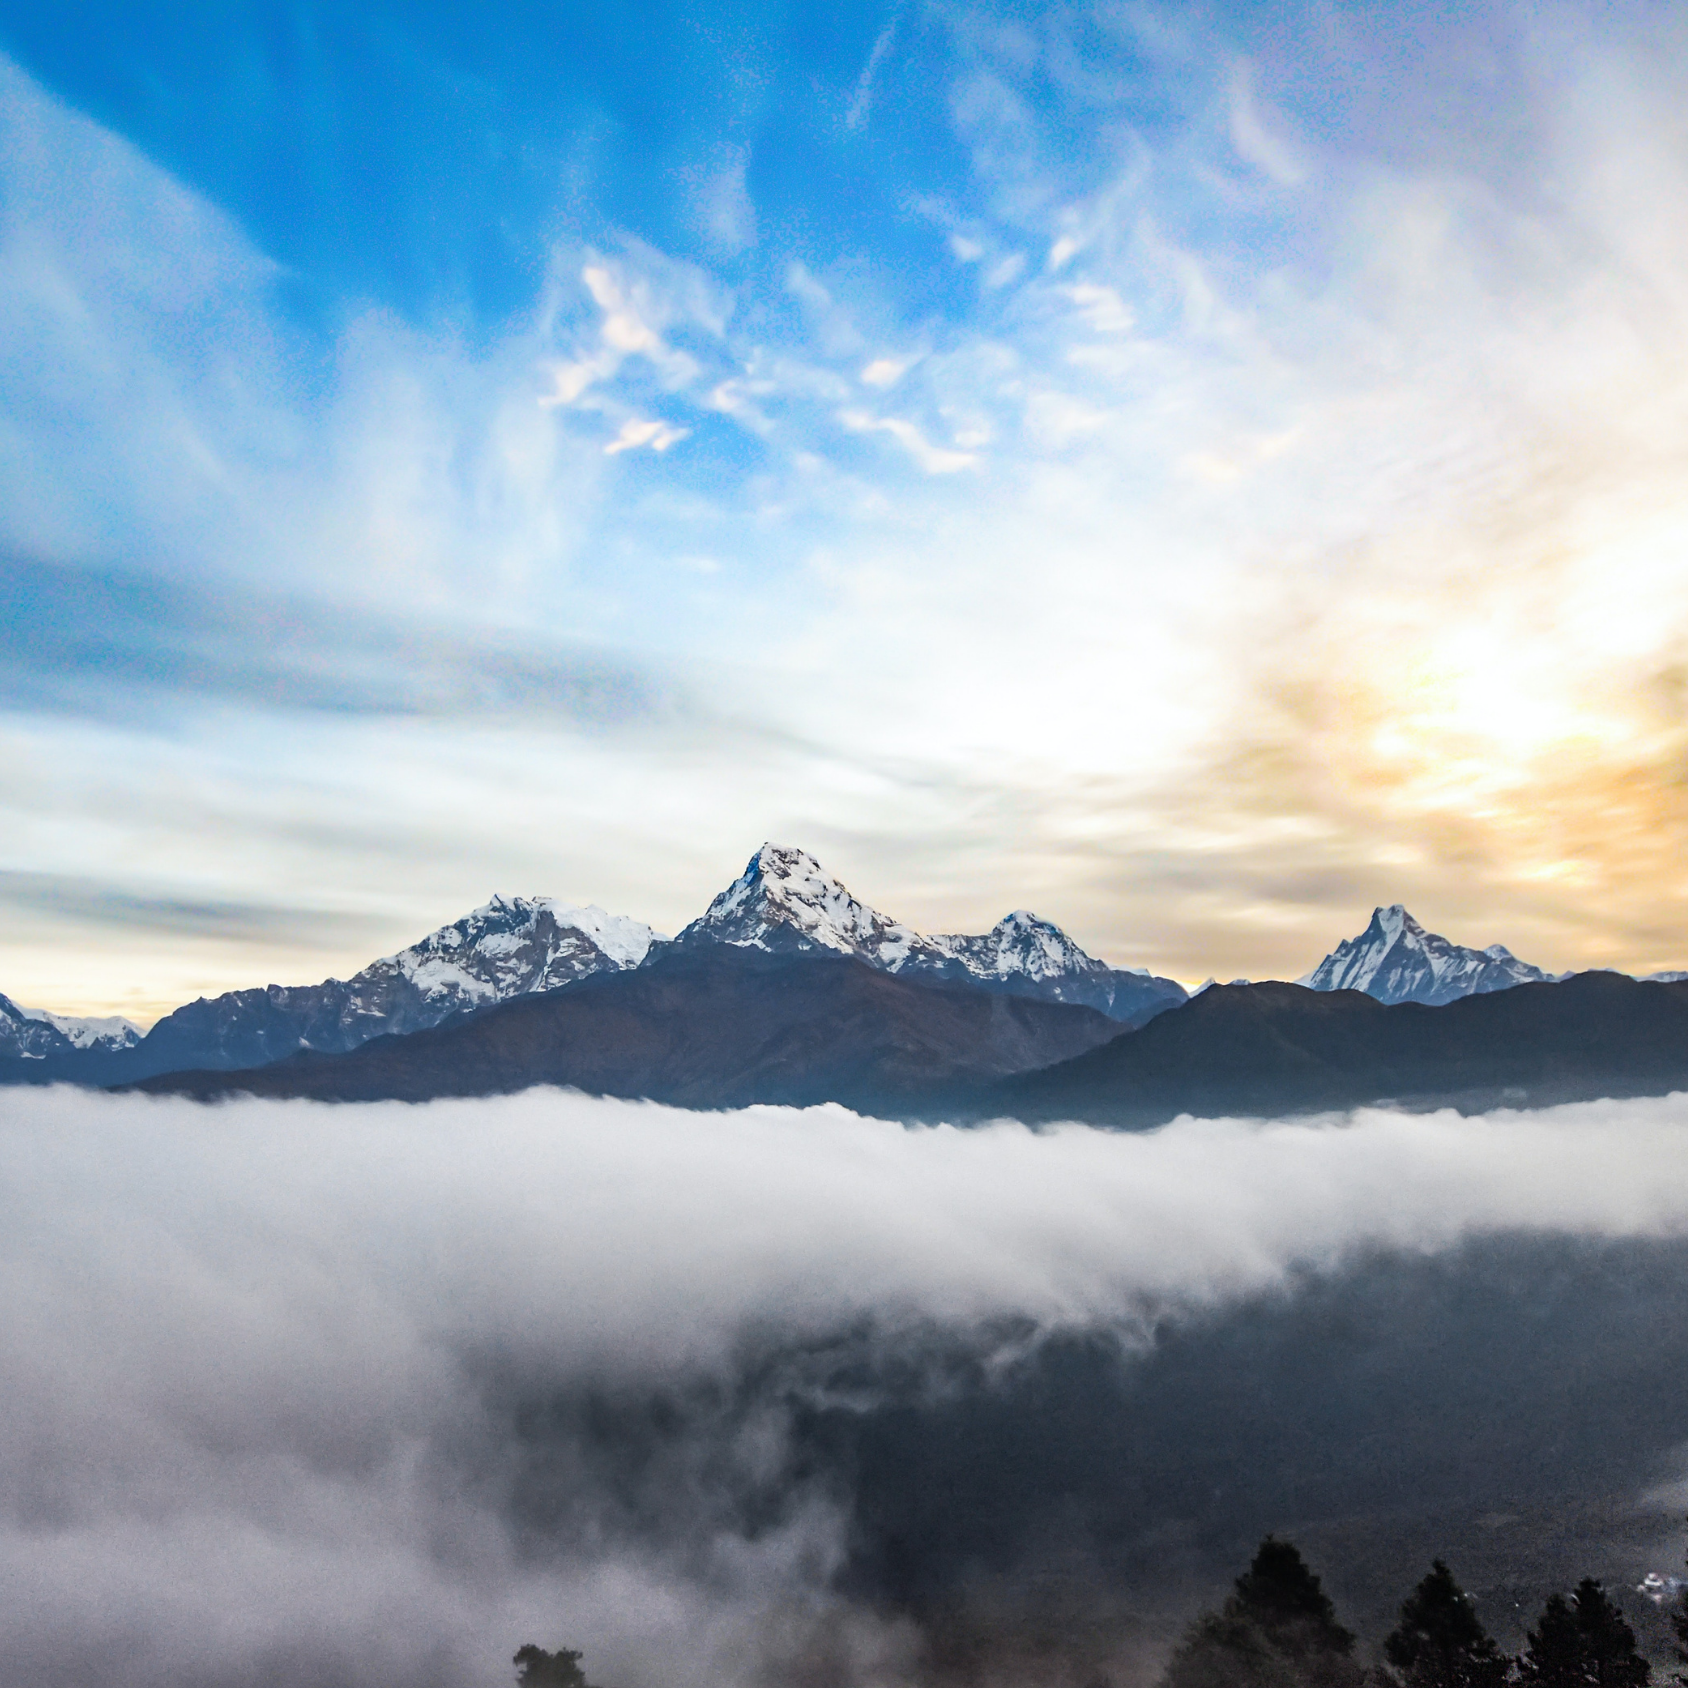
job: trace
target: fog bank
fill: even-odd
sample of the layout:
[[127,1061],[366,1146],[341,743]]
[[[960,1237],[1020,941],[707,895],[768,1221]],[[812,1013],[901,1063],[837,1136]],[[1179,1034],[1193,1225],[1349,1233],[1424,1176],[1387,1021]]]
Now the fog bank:
[[7,1091],[0,1101],[0,1562],[15,1614],[0,1640],[4,1679],[69,1685],[110,1670],[135,1683],[500,1684],[518,1640],[585,1647],[592,1679],[627,1688],[808,1678],[894,1684],[934,1673],[934,1614],[1060,1566],[1125,1609],[1122,1637],[1196,1587],[1234,1536],[1352,1514],[1362,1504],[1454,1504],[1489,1482],[1528,1508],[1531,1486],[1610,1505],[1670,1477],[1688,1335],[1677,1290],[1688,1236],[1688,1097],[1469,1118],[1372,1113],[1328,1123],[1181,1122],[1156,1133],[909,1130],[830,1109],[706,1115],[542,1091],[495,1101],[344,1107]]

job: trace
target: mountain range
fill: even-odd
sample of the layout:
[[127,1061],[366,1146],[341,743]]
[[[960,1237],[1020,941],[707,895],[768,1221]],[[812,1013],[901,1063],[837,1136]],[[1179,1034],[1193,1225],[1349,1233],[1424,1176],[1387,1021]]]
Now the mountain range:
[[73,1051],[98,1050],[113,1052],[134,1047],[143,1039],[142,1030],[123,1017],[80,1017],[60,1015],[45,1010],[24,1008],[0,993],[0,1059],[32,1059]]
[[544,1083],[707,1110],[764,1103],[805,1106],[829,1101],[894,1118],[940,1111],[988,1080],[1059,1063],[1117,1037],[1121,1025],[1094,1008],[938,980],[910,980],[849,954],[777,950],[749,944],[674,945],[638,969],[593,977],[565,990],[520,998],[413,1035],[380,1037],[343,1056],[306,1052],[248,1071],[175,1073],[146,1080],[139,1088],[206,1098],[232,1093],[342,1101],[498,1095]]
[[924,935],[862,904],[805,851],[764,844],[739,878],[713,900],[703,915],[682,930],[675,942],[685,947],[720,943],[788,954],[828,951],[852,956],[877,969],[909,978],[982,986],[988,990],[1092,1007],[1118,1022],[1135,1025],[1186,999],[1183,987],[1140,968],[1117,970],[1089,956],[1058,927],[1024,910],[1014,911],[983,935]]
[[161,1018],[144,1037],[134,1028],[103,1042],[58,1031],[50,1017],[15,1008],[0,1024],[0,1081],[124,1083],[179,1070],[239,1071],[305,1051],[341,1055],[377,1037],[426,1031],[467,1013],[647,965],[672,948],[689,951],[725,946],[788,955],[844,955],[882,973],[1093,1009],[1117,1024],[1136,1025],[1187,998],[1181,985],[1140,970],[1116,970],[1084,953],[1061,929],[1023,910],[1010,914],[986,935],[924,935],[864,905],[805,851],[764,843],[739,877],[672,941],[637,921],[547,899],[502,896],[347,979],[304,986],[269,985],[197,1000]]
[[1130,1029],[1088,1007],[896,975],[848,954],[769,951],[752,945],[674,945],[643,966],[505,1003],[408,1036],[381,1036],[342,1056],[304,1052],[253,1070],[174,1073],[145,1080],[140,1089],[208,1098],[235,1093],[349,1102],[501,1094],[544,1083],[701,1109],[833,1101],[890,1119],[975,1122],[999,1117],[1144,1129],[1184,1115],[1286,1116],[1376,1104],[1471,1111],[1663,1092],[1688,1086],[1688,986],[1598,972],[1461,997],[1446,1005],[1384,1004],[1361,992],[1276,983],[1217,986]]
[[1300,982],[1206,986],[1192,999],[1174,981],[1096,961],[1054,925],[1018,910],[981,935],[923,934],[862,903],[805,851],[765,844],[698,918],[669,940],[639,922],[545,899],[501,897],[344,981],[233,992],[185,1005],[141,1037],[127,1022],[73,1021],[0,1002],[0,1078],[15,1082],[62,1080],[209,1096],[234,1092],[344,1100],[492,1094],[544,1083],[701,1108],[830,1101],[904,1118],[1076,1120],[1139,1127],[1187,1113],[1290,1113],[1383,1101],[1468,1106],[1653,1092],[1688,1082],[1688,985],[1603,972],[1554,978],[1496,945],[1473,951],[1427,931],[1400,905],[1377,909],[1365,931],[1340,945]]

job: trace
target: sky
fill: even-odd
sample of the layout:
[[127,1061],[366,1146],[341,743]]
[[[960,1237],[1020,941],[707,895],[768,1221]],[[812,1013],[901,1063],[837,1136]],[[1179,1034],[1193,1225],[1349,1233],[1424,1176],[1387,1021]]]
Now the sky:
[[977,930],[1028,906],[1105,959],[1185,978],[1299,976],[1382,903],[1404,901],[1428,927],[1557,968],[1687,966],[1688,681],[1688,16],[1666,4],[689,6],[0,4],[0,991],[32,1006],[149,1018],[199,993],[346,974],[503,891],[589,902],[677,930],[770,838],[808,848],[868,902],[924,930]]

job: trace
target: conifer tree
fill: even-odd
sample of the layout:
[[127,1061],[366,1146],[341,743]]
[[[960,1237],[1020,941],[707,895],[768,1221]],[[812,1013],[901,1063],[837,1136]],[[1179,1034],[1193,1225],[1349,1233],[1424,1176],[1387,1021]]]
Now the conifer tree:
[[1297,1548],[1268,1534],[1262,1542],[1248,1571],[1236,1581],[1234,1599],[1241,1614],[1259,1626],[1280,1649],[1350,1655],[1356,1637],[1340,1624],[1317,1575],[1308,1568]]
[[1410,1688],[1500,1688],[1508,1676],[1509,1663],[1478,1620],[1471,1597],[1463,1591],[1444,1562],[1438,1559],[1401,1607],[1400,1622],[1384,1642],[1385,1655]]
[[519,1648],[511,1661],[518,1666],[517,1688],[588,1688],[585,1675],[580,1665],[581,1652],[564,1648],[552,1653],[529,1642]]
[[1637,1652],[1633,1631],[1597,1580],[1583,1579],[1568,1602],[1560,1593],[1549,1596],[1536,1629],[1528,1633],[1526,1653],[1520,1661],[1520,1676],[1526,1688],[1647,1688],[1651,1665]]
[[1650,1663],[1638,1653],[1634,1631],[1597,1581],[1584,1578],[1573,1597],[1579,1627],[1585,1637],[1591,1682],[1602,1688],[1645,1688],[1651,1673]]
[[1536,1628],[1528,1632],[1526,1650],[1519,1662],[1520,1676],[1525,1688],[1583,1688],[1584,1681],[1581,1637],[1569,1603],[1563,1594],[1555,1593],[1548,1597]]
[[1187,1630],[1164,1675],[1162,1688],[1362,1688],[1364,1673],[1351,1657],[1355,1637],[1339,1621],[1319,1581],[1293,1545],[1268,1536],[1222,1608],[1200,1615]]
[[[1688,1582],[1679,1591],[1671,1615],[1671,1624],[1674,1635],[1674,1650],[1678,1665],[1688,1667]],[[1682,1688],[1688,1688],[1688,1669],[1678,1669],[1673,1680]]]

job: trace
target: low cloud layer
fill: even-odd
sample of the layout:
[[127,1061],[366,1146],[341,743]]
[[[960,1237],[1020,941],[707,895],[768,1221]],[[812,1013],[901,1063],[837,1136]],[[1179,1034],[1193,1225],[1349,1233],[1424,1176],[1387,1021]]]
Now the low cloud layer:
[[519,1640],[586,1647],[594,1679],[634,1688],[808,1677],[886,1684],[932,1678],[940,1614],[1058,1572],[1137,1610],[1116,1634],[1149,1631],[1250,1533],[1375,1506],[1527,1495],[1557,1437],[1553,1496],[1615,1505],[1670,1479],[1688,1331],[1675,1304],[1688,1226],[1688,1097],[1465,1119],[1367,1114],[1346,1125],[1185,1122],[1157,1133],[908,1130],[830,1110],[701,1115],[553,1093],[417,1108],[183,1103],[11,1091],[0,1100],[1,1565],[13,1616],[0,1643],[0,1676],[34,1682],[438,1684],[498,1684]]

